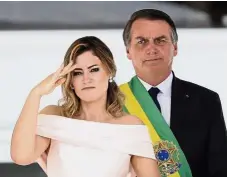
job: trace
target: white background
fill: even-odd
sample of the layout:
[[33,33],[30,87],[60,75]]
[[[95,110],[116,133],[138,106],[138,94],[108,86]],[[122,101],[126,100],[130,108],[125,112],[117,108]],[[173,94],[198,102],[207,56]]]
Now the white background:
[[[5,162],[10,161],[9,146],[12,130],[27,96],[31,88],[33,87],[48,75],[56,70],[62,62],[66,51],[70,44],[78,38],[87,35],[94,35],[101,38],[110,48],[113,52],[118,69],[116,79],[118,84],[128,81],[134,74],[131,63],[126,57],[125,49],[122,38],[122,30],[104,30],[100,31],[90,30],[84,31],[14,31],[0,32],[0,100],[1,98],[0,107],[1,112],[0,117],[0,162]],[[178,56],[174,58],[174,62],[173,66],[176,76],[181,78],[201,85],[209,88],[219,93],[221,99],[226,123],[227,121],[227,81],[226,77],[227,73],[227,30],[221,29],[217,30],[207,29],[188,30],[179,29],[179,51]],[[56,104],[61,95],[59,88],[51,94],[41,99],[41,108],[50,104]]]

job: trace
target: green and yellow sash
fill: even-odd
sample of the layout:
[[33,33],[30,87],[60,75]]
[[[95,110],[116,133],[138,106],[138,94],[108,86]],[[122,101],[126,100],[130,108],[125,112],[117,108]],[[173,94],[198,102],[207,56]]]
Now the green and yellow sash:
[[125,105],[124,110],[130,114],[136,116],[141,119],[148,128],[151,139],[152,140],[155,153],[157,159],[159,167],[162,177],[192,177],[191,171],[185,156],[178,143],[170,128],[166,122],[147,91],[136,76],[131,79],[131,81],[120,86],[121,91],[125,94],[126,99],[125,100]]

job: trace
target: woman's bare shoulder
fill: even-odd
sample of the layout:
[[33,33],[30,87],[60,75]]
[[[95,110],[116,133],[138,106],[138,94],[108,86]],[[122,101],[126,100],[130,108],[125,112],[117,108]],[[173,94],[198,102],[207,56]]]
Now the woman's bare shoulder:
[[61,106],[53,105],[49,105],[45,107],[38,113],[40,114],[55,115],[61,116],[62,115],[61,110],[62,110]]
[[119,118],[119,120],[122,124],[137,125],[144,125],[144,123],[137,117],[132,115],[126,114],[125,115]]

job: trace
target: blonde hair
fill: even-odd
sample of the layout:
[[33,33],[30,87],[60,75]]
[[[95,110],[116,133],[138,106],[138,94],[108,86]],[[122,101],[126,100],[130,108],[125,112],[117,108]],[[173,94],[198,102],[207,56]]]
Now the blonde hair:
[[[98,57],[109,73],[114,77],[116,74],[116,66],[113,57],[112,53],[108,47],[98,38],[93,36],[87,36],[78,39],[71,44],[65,55],[64,60],[64,66],[68,65],[71,60],[75,61],[78,56],[87,51],[91,51],[94,55]],[[63,116],[68,117],[79,116],[81,112],[81,103],[80,98],[76,95],[75,91],[71,87],[72,73],[66,75],[66,81],[62,84],[62,88],[63,98],[59,100],[59,105],[62,107],[61,112]],[[115,81],[109,83],[107,93],[107,97],[106,108],[107,112],[114,117],[119,117],[123,115],[124,96],[121,92]]]

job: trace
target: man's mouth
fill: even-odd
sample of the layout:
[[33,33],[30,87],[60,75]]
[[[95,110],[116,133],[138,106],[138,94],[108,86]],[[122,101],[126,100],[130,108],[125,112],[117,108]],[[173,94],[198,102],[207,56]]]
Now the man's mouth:
[[154,59],[150,59],[144,60],[144,62],[149,61],[157,61],[162,59],[160,58],[152,58]]

